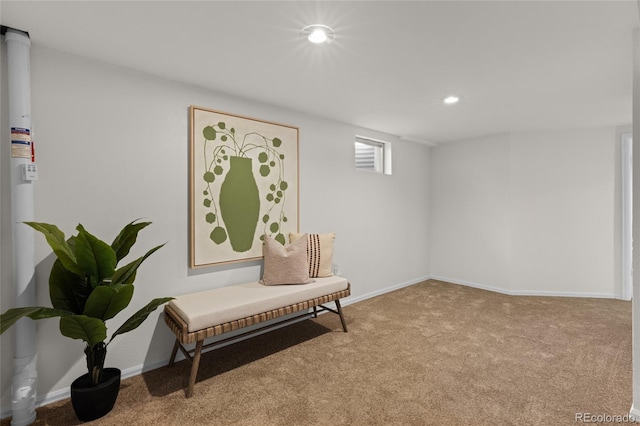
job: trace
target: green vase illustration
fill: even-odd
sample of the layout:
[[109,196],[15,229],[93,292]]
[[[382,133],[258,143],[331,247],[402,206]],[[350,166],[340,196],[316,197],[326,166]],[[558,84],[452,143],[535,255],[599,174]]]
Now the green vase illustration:
[[257,250],[253,245],[257,235],[270,235],[284,245],[286,241],[285,235],[289,227],[285,206],[290,204],[287,200],[290,188],[285,171],[285,159],[287,155],[281,137],[270,138],[255,131],[239,131],[234,127],[223,121],[203,126],[201,133],[203,138],[201,180],[204,212],[202,217],[212,243],[219,246],[229,244],[233,252],[240,253]]
[[232,249],[236,252],[246,252],[252,248],[260,211],[260,202],[259,191],[253,174],[251,158],[246,158],[230,156],[230,167],[220,188],[220,213],[224,222]]

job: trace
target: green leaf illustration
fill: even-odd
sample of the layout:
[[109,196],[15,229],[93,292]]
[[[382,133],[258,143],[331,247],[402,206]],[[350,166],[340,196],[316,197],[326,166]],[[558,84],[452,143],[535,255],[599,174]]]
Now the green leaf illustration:
[[217,244],[222,244],[227,238],[226,230],[224,228],[220,227],[215,227],[217,228],[214,228],[210,235],[211,240],[215,242]]
[[215,140],[216,138],[216,131],[212,126],[208,126],[203,129],[203,136],[208,140]]

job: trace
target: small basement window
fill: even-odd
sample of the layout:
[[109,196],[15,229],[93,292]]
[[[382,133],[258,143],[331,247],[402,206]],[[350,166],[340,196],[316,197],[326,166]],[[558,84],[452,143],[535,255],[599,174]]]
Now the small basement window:
[[367,170],[390,175],[391,173],[391,144],[387,142],[359,136],[355,136],[355,165],[356,169]]

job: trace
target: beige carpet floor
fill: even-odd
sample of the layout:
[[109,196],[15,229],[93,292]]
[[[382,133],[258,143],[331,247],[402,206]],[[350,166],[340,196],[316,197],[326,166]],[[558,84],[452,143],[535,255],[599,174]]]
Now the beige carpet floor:
[[[631,303],[617,300],[511,296],[435,281],[428,281],[345,307],[349,333],[342,332],[338,316],[328,314],[204,354],[193,398],[183,397],[190,367],[185,360],[170,368],[161,368],[123,381],[115,410],[92,425],[512,425],[575,425],[576,413],[625,416],[631,407]],[[37,425],[78,425],[69,400],[37,408]]]

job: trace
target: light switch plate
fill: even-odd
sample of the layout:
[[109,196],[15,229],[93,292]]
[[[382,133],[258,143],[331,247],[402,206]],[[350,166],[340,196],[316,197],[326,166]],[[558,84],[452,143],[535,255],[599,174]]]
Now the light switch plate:
[[25,181],[33,181],[38,180],[38,176],[36,164],[34,163],[30,163],[26,164],[22,164],[22,179]]

